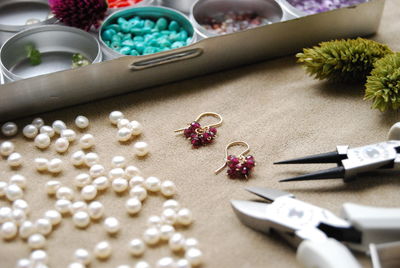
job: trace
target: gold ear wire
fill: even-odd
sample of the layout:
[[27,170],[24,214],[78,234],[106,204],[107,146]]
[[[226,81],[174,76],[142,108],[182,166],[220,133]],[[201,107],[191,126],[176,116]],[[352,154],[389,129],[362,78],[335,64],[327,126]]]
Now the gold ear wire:
[[[219,120],[218,122],[214,124],[208,125],[202,128],[206,128],[217,127],[221,125],[223,121],[223,119],[221,115],[217,113],[211,112],[206,112],[201,114],[193,121],[198,122],[202,117],[207,116],[212,116],[218,118]],[[179,132],[184,131],[187,127],[183,128],[182,128],[175,130],[173,131],[175,132]]]
[[238,155],[239,158],[246,154],[250,151],[250,147],[249,144],[243,141],[235,141],[230,143],[226,146],[225,153],[225,162],[221,167],[214,171],[215,173],[216,174],[217,174],[223,170],[227,165],[228,159],[228,149],[233,146],[237,146],[240,145],[248,147],[243,152]]

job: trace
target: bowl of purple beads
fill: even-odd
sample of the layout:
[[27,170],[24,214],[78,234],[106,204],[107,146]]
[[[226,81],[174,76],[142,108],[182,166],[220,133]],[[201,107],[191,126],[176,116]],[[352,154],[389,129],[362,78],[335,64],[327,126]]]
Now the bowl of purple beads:
[[298,14],[303,16],[310,15],[330,11],[336,9],[349,7],[364,3],[370,0],[278,0],[283,6],[288,7],[292,7],[296,10]]

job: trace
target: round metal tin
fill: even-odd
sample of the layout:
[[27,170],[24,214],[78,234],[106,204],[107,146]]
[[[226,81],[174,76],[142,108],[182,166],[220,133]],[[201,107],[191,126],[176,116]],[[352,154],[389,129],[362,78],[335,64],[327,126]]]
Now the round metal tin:
[[[102,54],[100,45],[96,38],[90,34],[82,30],[70,27],[57,25],[48,25],[33,28],[20,32],[12,37],[4,43],[0,50],[0,66],[4,74],[6,81],[13,81],[64,70],[70,69],[72,65],[72,55],[75,53],[80,53],[93,63],[101,62],[102,58]],[[25,51],[27,45],[33,45],[36,49],[40,51],[42,62],[35,66],[31,65]]]

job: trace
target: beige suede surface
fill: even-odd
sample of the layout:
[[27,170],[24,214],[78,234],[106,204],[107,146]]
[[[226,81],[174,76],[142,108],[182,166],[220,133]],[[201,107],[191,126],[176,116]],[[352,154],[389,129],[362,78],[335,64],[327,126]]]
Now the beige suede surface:
[[[86,132],[93,134],[96,140],[94,151],[99,154],[102,164],[109,170],[111,158],[116,155],[125,156],[131,164],[140,168],[145,176],[156,176],[163,180],[174,180],[180,193],[175,197],[183,206],[191,209],[196,221],[188,228],[178,228],[187,237],[196,237],[204,254],[204,267],[250,267],[299,267],[295,257],[295,250],[280,239],[258,233],[243,225],[234,214],[229,202],[232,198],[246,200],[255,198],[243,189],[248,186],[258,186],[274,188],[292,192],[300,199],[339,213],[344,202],[386,207],[399,207],[400,201],[398,175],[365,176],[356,181],[346,184],[342,180],[278,183],[279,179],[330,167],[333,165],[313,165],[273,166],[274,161],[323,152],[333,151],[338,143],[356,146],[385,141],[389,127],[400,119],[397,112],[381,113],[370,108],[371,103],[363,101],[363,86],[357,85],[331,84],[314,80],[306,75],[303,69],[295,63],[294,55],[236,69],[61,110],[40,115],[48,124],[57,119],[63,120],[81,136],[83,132],[78,131],[73,123],[76,116],[81,114],[90,118],[90,127]],[[78,229],[73,226],[71,217],[65,217],[48,238],[47,249],[50,267],[66,267],[72,260],[73,251],[78,248],[92,249],[98,241],[107,240],[112,244],[113,254],[105,263],[94,260],[90,267],[115,267],[122,264],[134,265],[139,259],[145,259],[154,266],[158,259],[165,256],[180,258],[182,254],[173,254],[165,243],[148,249],[142,258],[133,258],[128,254],[128,243],[131,239],[142,236],[149,215],[160,215],[162,202],[166,199],[159,195],[151,195],[144,203],[143,210],[135,217],[128,216],[124,207],[128,194],[117,195],[111,189],[98,195],[97,199],[105,204],[107,216],[115,216],[122,221],[122,231],[116,236],[107,235],[100,222],[94,222],[86,229]],[[71,187],[73,177],[82,172],[88,172],[87,168],[76,169],[69,162],[70,155],[79,148],[76,141],[65,155],[55,153],[54,142],[49,149],[41,151],[20,134],[11,139],[16,145],[16,151],[23,155],[23,166],[16,170],[11,170],[4,159],[0,161],[0,180],[7,181],[15,172],[27,176],[28,182],[25,197],[31,207],[30,219],[34,220],[42,216],[45,211],[53,208],[55,199],[45,194],[44,185],[49,179],[56,179]],[[248,181],[229,179],[223,171],[217,176],[213,171],[223,164],[226,144],[240,139],[249,143],[257,165]],[[174,134],[173,130],[185,126],[203,112],[218,112],[224,117],[224,124],[218,128],[218,136],[213,144],[199,149],[192,149],[189,143],[183,136]],[[393,50],[400,51],[399,18],[400,3],[396,0],[387,0],[379,33],[372,39],[387,43]],[[111,125],[107,115],[114,110],[121,110],[129,120],[139,120],[144,125],[144,134],[131,142],[120,144],[116,138],[117,128]],[[24,241],[19,238],[8,242],[0,241],[0,268],[14,268],[17,259],[29,257],[30,250]],[[34,157],[60,158],[64,160],[65,170],[57,177],[47,173],[38,173],[33,166]],[[132,146],[138,140],[146,141],[150,146],[150,154],[144,159],[134,158]],[[366,268],[371,266],[367,257],[356,255]],[[32,117],[17,122],[20,128],[31,121]],[[5,200],[0,199],[0,206],[9,205]],[[213,122],[214,118],[205,118],[204,123]],[[231,152],[238,153],[241,148],[235,148]]]

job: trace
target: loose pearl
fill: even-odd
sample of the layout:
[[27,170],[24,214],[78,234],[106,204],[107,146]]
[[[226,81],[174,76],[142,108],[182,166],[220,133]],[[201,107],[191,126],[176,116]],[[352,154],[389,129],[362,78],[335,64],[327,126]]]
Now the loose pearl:
[[171,250],[175,252],[183,249],[185,240],[183,235],[180,233],[175,233],[170,237],[169,242],[169,246]]
[[6,190],[8,185],[8,183],[3,181],[0,181],[0,197],[2,197],[6,194]]
[[129,251],[133,256],[137,257],[143,255],[143,254],[145,251],[146,247],[144,243],[141,239],[134,239],[130,241],[129,246]]
[[61,186],[61,182],[56,180],[51,180],[46,183],[45,187],[47,194],[52,195],[56,193],[57,191]]
[[163,210],[162,215],[162,217],[163,221],[167,223],[172,225],[176,223],[177,218],[177,214],[175,210],[170,208]]
[[49,161],[45,158],[35,158],[34,161],[35,169],[36,167],[37,171],[43,171],[47,170]]
[[64,129],[66,130],[62,130],[61,135],[61,137],[65,138],[70,142],[72,142],[76,140],[76,132],[74,130],[68,129]]
[[176,267],[174,268],[190,268],[192,267],[189,261],[185,259],[179,259],[175,264]]
[[81,188],[85,186],[90,184],[92,181],[92,180],[89,174],[85,173],[80,173],[74,178],[73,183],[75,187]]
[[99,190],[99,191],[104,190],[108,188],[110,184],[108,178],[104,176],[102,176],[97,178],[91,183]]
[[128,126],[128,128],[130,128],[132,132],[132,135],[136,136],[140,135],[143,131],[143,126],[137,121],[131,121]]
[[7,122],[3,124],[1,130],[4,136],[8,136],[9,137],[13,136],[17,134],[18,129],[17,125],[13,122]]
[[52,173],[60,173],[62,171],[63,167],[63,163],[61,159],[55,158],[53,159],[51,159],[48,164],[48,171]]
[[119,129],[117,133],[117,137],[118,141],[122,142],[126,142],[127,141],[131,138],[132,134],[132,131],[128,128],[124,127],[120,129]]
[[136,186],[142,186],[144,183],[145,179],[143,177],[139,176],[133,176],[129,181],[129,186],[132,188]]
[[109,118],[112,124],[117,125],[118,121],[119,120],[124,118],[124,116],[122,112],[118,111],[114,111],[110,113]]
[[79,248],[74,253],[74,260],[85,265],[89,265],[91,263],[92,259],[92,257],[90,253],[85,249]]
[[26,215],[24,211],[20,209],[14,209],[12,212],[12,218],[14,222],[18,225],[19,225],[26,220]]
[[117,126],[118,128],[127,127],[130,122],[128,119],[121,118],[123,119],[119,119],[117,123]]
[[131,197],[137,198],[141,201],[144,201],[146,199],[147,195],[147,191],[142,186],[136,185],[131,189],[129,193]]
[[63,153],[67,151],[69,147],[70,144],[67,138],[61,137],[55,141],[55,148],[56,152],[61,153]]
[[91,218],[97,220],[95,219],[100,219],[104,214],[104,207],[102,203],[97,201],[93,201],[95,202],[91,202],[88,207],[88,212]]
[[161,184],[161,180],[156,177],[149,177],[145,180],[144,184],[145,188],[150,191],[152,192],[156,192],[160,190]]
[[161,227],[162,221],[162,220],[159,216],[153,215],[154,216],[150,216],[147,221],[147,226],[152,227],[157,227],[157,229],[160,225]]
[[190,248],[190,249],[186,251],[185,256],[186,259],[190,262],[192,266],[197,266],[201,264],[202,262],[202,258],[203,254],[202,253],[199,249],[195,248]]
[[48,258],[47,253],[43,250],[36,250],[32,252],[30,256],[30,260],[36,265],[37,264],[47,264],[48,260]]
[[160,227],[160,236],[162,240],[167,241],[169,240],[174,233],[175,232],[175,228],[171,225],[167,224],[165,224]]
[[35,138],[39,131],[37,130],[39,129],[34,126],[35,125],[29,124],[30,125],[26,125],[23,129],[23,134],[26,138],[31,139]]
[[82,198],[86,200],[93,200],[97,195],[97,188],[95,186],[91,185],[87,185],[82,188],[81,193]]
[[199,244],[198,240],[194,238],[187,238],[185,241],[184,247],[186,251],[187,250],[191,248],[198,248]]
[[28,242],[28,246],[32,249],[40,249],[45,247],[46,241],[45,237],[41,234],[34,234],[30,236],[29,235]]
[[62,219],[62,217],[60,213],[58,211],[54,210],[49,210],[45,212],[44,217],[50,221],[53,226],[54,226],[60,223]]
[[149,268],[151,267],[147,262],[143,261],[140,261],[136,263],[135,268]]
[[15,148],[14,144],[12,142],[8,141],[5,141],[1,143],[0,148],[0,153],[1,155],[6,157],[10,155],[10,154],[14,152]]
[[157,261],[156,268],[175,268],[175,264],[173,258],[169,257],[165,257],[161,258],[161,259]]
[[109,180],[114,180],[114,179],[123,177],[125,173],[123,169],[121,168],[113,168],[115,169],[111,169],[108,175],[108,177],[111,179]]
[[9,181],[9,184],[14,184],[18,186],[22,189],[26,189],[25,188],[27,184],[27,181],[25,177],[19,174],[16,174],[12,176]]
[[32,124],[33,125],[38,129],[40,129],[43,125],[44,127],[44,120],[42,118],[38,117],[38,118],[33,119]]
[[104,221],[103,225],[106,231],[110,234],[114,234],[118,232],[121,228],[121,227],[120,223],[118,219],[114,217],[107,217]]
[[70,263],[68,266],[68,268],[85,268],[85,264],[84,266],[83,264],[78,262],[73,262],[75,263]]
[[30,236],[36,232],[36,228],[34,224],[30,221],[25,221],[23,222],[22,222],[19,228],[19,236],[24,239],[28,238]]
[[8,221],[12,221],[12,209],[8,207],[0,207],[0,224],[1,224]]
[[7,159],[7,164],[11,167],[19,167],[22,163],[22,158],[21,154],[15,152],[11,154],[10,154]]
[[112,158],[111,162],[111,166],[114,168],[125,168],[126,162],[126,161],[125,157],[121,156],[116,156]]
[[90,222],[90,217],[88,213],[84,211],[78,211],[77,213],[73,214],[73,221],[75,226],[80,228],[84,228],[88,226]]
[[183,208],[179,210],[177,214],[177,222],[185,226],[186,226],[190,225],[193,221],[193,217],[191,212],[190,210],[186,208]]
[[104,166],[98,164],[94,164],[96,165],[91,166],[89,172],[90,176],[94,178],[96,178],[104,175],[105,174],[105,170]]
[[111,255],[112,251],[111,245],[106,241],[102,241],[97,244],[96,245],[94,249],[94,253],[97,258],[101,259],[105,259],[109,257]]
[[149,147],[147,143],[145,142],[136,142],[133,147],[134,151],[134,152],[137,156],[142,157],[148,154],[149,150]]
[[81,138],[80,137],[79,144],[82,149],[88,149],[94,146],[95,144],[95,140],[93,135],[91,134],[84,134]]
[[141,173],[139,169],[137,167],[130,165],[125,168],[125,177],[128,179],[132,178],[133,176],[137,176],[141,175]]
[[161,193],[166,197],[170,197],[176,194],[177,190],[175,183],[171,181],[167,180],[161,183]]
[[77,151],[72,154],[70,159],[71,163],[75,166],[79,166],[83,164],[85,160],[85,153],[82,151]]
[[8,221],[9,222],[4,222],[1,226],[0,232],[0,236],[4,239],[10,239],[14,238],[18,231],[17,226],[14,222]]
[[47,235],[51,233],[52,229],[52,224],[49,219],[45,218],[41,218],[36,221],[35,225],[37,232],[43,235]]
[[18,186],[14,184],[10,184],[12,185],[8,185],[6,189],[6,196],[9,201],[14,201],[18,199],[22,199],[23,197],[23,193],[22,189]]
[[16,268],[31,268],[31,266],[32,268],[31,263],[29,259],[19,259],[17,263]]
[[55,205],[55,209],[62,214],[65,214],[70,212],[71,205],[71,201],[66,199],[60,199],[56,201]]
[[125,179],[121,178],[117,178],[112,181],[112,187],[114,191],[120,193],[125,191],[128,187],[128,183]]
[[49,136],[46,134],[41,133],[35,137],[34,142],[35,146],[40,149],[44,149],[48,147],[49,147],[51,141]]
[[84,129],[88,127],[89,125],[89,119],[87,117],[80,115],[76,117],[75,122],[76,126],[81,129]]
[[131,198],[126,201],[125,206],[129,214],[136,214],[141,211],[142,205],[141,201],[137,198]]
[[51,139],[55,134],[55,132],[53,128],[49,126],[45,126],[47,125],[43,126],[40,129],[40,133],[43,134],[47,134]]
[[143,240],[149,245],[154,245],[158,243],[160,239],[160,233],[158,229],[154,227],[149,227],[151,228],[146,229],[143,235]]
[[86,165],[90,167],[98,163],[99,162],[99,158],[98,154],[91,152],[87,154],[86,154],[84,158],[84,161]]
[[57,134],[61,134],[62,131],[66,129],[67,129],[66,125],[63,121],[59,120],[57,120],[53,122],[52,127]]
[[59,188],[56,193],[56,198],[59,199],[63,199],[72,200],[74,197],[74,192],[71,188],[63,186]]
[[70,209],[71,213],[74,214],[78,212],[79,211],[87,211],[88,207],[86,203],[82,201],[78,201],[73,203],[72,202]]

